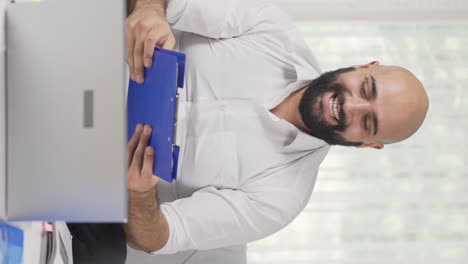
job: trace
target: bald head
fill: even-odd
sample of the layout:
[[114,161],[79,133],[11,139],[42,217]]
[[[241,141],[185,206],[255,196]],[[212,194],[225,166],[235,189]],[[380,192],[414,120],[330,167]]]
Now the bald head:
[[381,66],[377,61],[368,64],[355,66],[326,73],[313,81],[301,100],[300,109],[302,118],[309,129],[311,135],[321,138],[332,144],[351,145],[363,147],[383,148],[384,144],[389,144],[401,141],[413,135],[423,123],[429,106],[428,96],[421,82],[409,70],[396,66]]
[[399,123],[399,125],[391,129],[391,134],[381,142],[386,144],[398,142],[407,139],[417,131],[422,124],[428,111],[429,101],[427,94],[422,84],[415,75],[405,68],[397,66],[377,66],[370,72],[374,72],[381,78],[381,82],[384,88],[388,90],[389,95],[386,101],[381,103],[394,106],[393,115],[389,121],[394,121],[391,123]]

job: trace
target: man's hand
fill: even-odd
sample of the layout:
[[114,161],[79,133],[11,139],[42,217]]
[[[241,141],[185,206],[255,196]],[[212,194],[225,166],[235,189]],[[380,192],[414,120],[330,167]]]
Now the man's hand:
[[127,39],[127,45],[126,54],[130,72],[130,78],[139,83],[144,83],[144,67],[151,67],[154,50],[156,46],[171,50],[175,47],[175,38],[165,17],[165,0],[140,0],[136,2],[135,7],[130,15],[126,20]]
[[154,200],[155,187],[159,181],[158,177],[153,176],[153,167],[155,155],[154,154],[154,149],[148,145],[151,134],[151,127],[148,125],[144,125],[138,124],[132,137],[127,146],[128,148],[128,183],[129,199],[130,199],[148,196],[152,196]]
[[136,249],[145,251],[149,253],[160,249],[166,244],[169,238],[169,226],[159,206],[156,187],[159,178],[153,176],[152,172],[154,161],[154,149],[148,144],[151,134],[151,126],[138,124],[132,137],[128,144],[128,206],[128,222],[123,227],[126,235],[127,243],[132,247]]

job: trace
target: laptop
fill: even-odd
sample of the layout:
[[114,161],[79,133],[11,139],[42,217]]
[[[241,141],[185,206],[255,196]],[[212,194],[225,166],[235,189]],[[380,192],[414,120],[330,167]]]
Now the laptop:
[[10,4],[7,8],[7,117],[6,125],[7,161],[6,215],[9,221],[29,220],[80,222],[125,222],[127,217],[127,183],[125,91],[127,84],[124,44],[125,0],[43,0],[39,1],[23,1]]

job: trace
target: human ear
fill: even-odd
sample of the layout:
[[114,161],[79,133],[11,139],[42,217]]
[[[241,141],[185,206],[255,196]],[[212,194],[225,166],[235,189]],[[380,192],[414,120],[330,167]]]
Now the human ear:
[[384,145],[383,144],[371,143],[365,143],[356,147],[359,148],[370,148],[379,149],[379,150],[384,148]]
[[374,62],[371,62],[367,64],[361,65],[356,65],[352,67],[356,68],[368,68],[380,65],[381,64],[377,61],[372,61]]

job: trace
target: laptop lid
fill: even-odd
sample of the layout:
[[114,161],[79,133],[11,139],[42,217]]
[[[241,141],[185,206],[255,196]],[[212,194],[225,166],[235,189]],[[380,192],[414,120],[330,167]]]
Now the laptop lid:
[[121,222],[126,219],[127,211],[126,149],[125,80],[124,33],[125,1],[111,0],[44,0],[46,1],[9,4],[7,11],[7,216],[9,220],[64,220],[70,222]]

